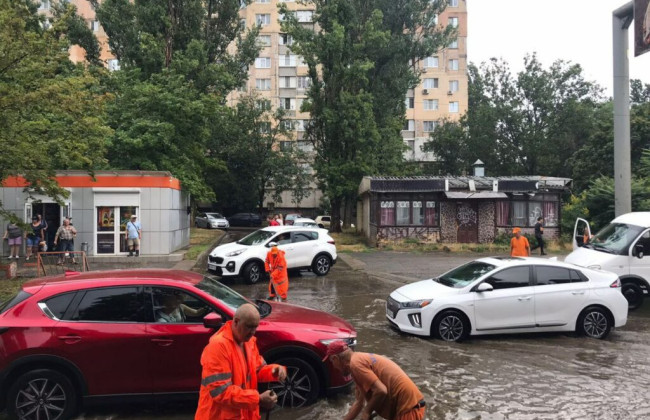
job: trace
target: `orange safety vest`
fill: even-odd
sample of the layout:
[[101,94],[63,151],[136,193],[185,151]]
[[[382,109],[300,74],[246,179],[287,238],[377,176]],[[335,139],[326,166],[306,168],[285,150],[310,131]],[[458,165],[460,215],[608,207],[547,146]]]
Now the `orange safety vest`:
[[265,270],[270,273],[269,292],[269,297],[275,297],[276,293],[283,299],[287,299],[287,295],[289,286],[287,263],[285,257],[285,252],[274,246],[267,254],[265,262]]
[[257,382],[266,382],[277,381],[272,372],[273,368],[279,366],[275,364],[268,365],[260,355],[254,337],[243,345],[247,356],[243,355],[232,334],[232,321],[228,321],[210,339],[201,356],[202,376],[198,406],[194,420],[259,420],[259,395],[257,387]]

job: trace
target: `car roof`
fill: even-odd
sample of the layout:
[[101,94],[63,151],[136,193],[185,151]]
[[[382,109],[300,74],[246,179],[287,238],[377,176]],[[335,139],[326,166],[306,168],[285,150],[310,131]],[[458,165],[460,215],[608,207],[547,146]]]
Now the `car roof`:
[[524,265],[546,265],[560,267],[570,268],[574,269],[578,268],[582,269],[584,267],[579,267],[573,264],[566,263],[555,259],[550,259],[534,257],[512,257],[508,256],[504,257],[498,256],[488,257],[477,259],[476,261],[487,263],[499,267],[512,267]]
[[287,225],[283,226],[269,226],[262,229],[261,230],[274,232],[289,231],[304,230],[319,231],[324,230],[317,227],[297,226],[290,225]]
[[33,279],[28,281],[23,284],[23,289],[27,291],[30,289],[39,289],[43,287],[54,286],[63,286],[92,281],[92,286],[100,286],[126,284],[131,284],[135,281],[150,282],[148,281],[163,282],[169,282],[169,285],[184,283],[191,285],[199,283],[204,277],[200,274],[183,270],[163,269],[127,269],[123,270],[92,271],[82,272],[77,272],[69,271],[64,274]]
[[650,227],[650,212],[631,212],[620,216],[615,218],[611,223],[618,223],[634,225],[643,227],[647,228]]
[[217,212],[208,212],[205,214],[210,215],[217,215],[222,216],[221,213]]
[[294,218],[294,223],[299,222],[307,222],[316,223],[315,220],[308,218],[296,218],[295,220]]

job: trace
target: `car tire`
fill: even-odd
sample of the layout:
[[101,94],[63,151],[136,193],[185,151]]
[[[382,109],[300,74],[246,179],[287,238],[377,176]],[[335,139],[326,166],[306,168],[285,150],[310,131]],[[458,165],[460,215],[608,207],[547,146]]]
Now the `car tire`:
[[576,329],[579,335],[583,335],[591,338],[602,339],[606,338],[612,327],[612,321],[606,312],[602,308],[591,306],[582,311],[577,320]]
[[242,270],[243,278],[246,284],[254,284],[259,282],[263,277],[264,271],[262,267],[259,263],[255,262],[250,262],[244,266]]
[[301,359],[293,357],[279,359],[273,362],[287,367],[287,378],[284,383],[274,382],[269,385],[269,389],[273,390],[277,395],[277,405],[281,407],[289,407],[294,408],[301,407],[313,404],[319,395],[321,386],[314,368],[308,363]]
[[465,316],[457,310],[447,310],[437,315],[433,321],[431,335],[432,335],[445,341],[452,342],[462,341],[469,336],[469,324]]
[[628,302],[628,310],[634,310],[642,306],[644,298],[644,293],[642,288],[638,284],[634,283],[623,283],[622,288],[622,292]]
[[[48,369],[37,369],[25,373],[18,378],[9,389],[6,406],[8,418],[25,420],[45,418],[53,420],[65,420],[73,417],[78,407],[78,397],[74,387],[68,377],[57,371]],[[33,414],[26,414],[33,410]]]
[[324,276],[328,274],[332,266],[331,259],[328,255],[320,254],[315,257],[312,263],[312,271],[318,276]]

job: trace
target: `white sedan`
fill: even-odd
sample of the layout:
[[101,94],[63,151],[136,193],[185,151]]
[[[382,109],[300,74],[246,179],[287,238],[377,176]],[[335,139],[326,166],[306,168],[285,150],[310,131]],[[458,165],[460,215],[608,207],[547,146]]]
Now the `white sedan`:
[[594,270],[552,260],[535,258],[509,258],[491,257],[476,260],[456,268],[438,277],[413,283],[400,287],[391,293],[386,304],[386,317],[391,324],[404,332],[422,336],[435,336],[447,341],[459,341],[471,335],[560,331],[573,331],[594,338],[605,338],[613,327],[621,327],[627,322],[628,304],[621,291],[621,284],[617,275],[606,271]]

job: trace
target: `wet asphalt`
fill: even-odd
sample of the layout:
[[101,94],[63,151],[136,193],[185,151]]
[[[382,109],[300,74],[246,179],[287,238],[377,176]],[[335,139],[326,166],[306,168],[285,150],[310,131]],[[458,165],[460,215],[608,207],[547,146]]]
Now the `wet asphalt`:
[[[392,358],[410,376],[425,396],[428,419],[650,419],[650,401],[647,396],[650,379],[650,301],[639,310],[631,312],[626,326],[612,331],[607,340],[596,340],[560,333],[507,335],[473,338],[461,343],[447,343],[439,340],[405,335],[390,328],[385,318],[385,300],[392,290],[408,282],[434,276],[479,256],[440,253],[420,254],[419,253],[378,252],[342,254],[340,260],[324,278],[306,272],[290,278],[289,302],[333,313],[350,321],[358,331],[358,351],[379,353]],[[193,417],[195,406],[191,404],[169,405],[152,408],[139,406],[105,407],[86,411],[80,419],[188,419]],[[269,417],[273,420],[341,419],[353,401],[352,394],[343,394],[300,409],[274,411]],[[266,298],[266,284],[245,285],[240,279],[224,281],[227,285],[251,299]]]

